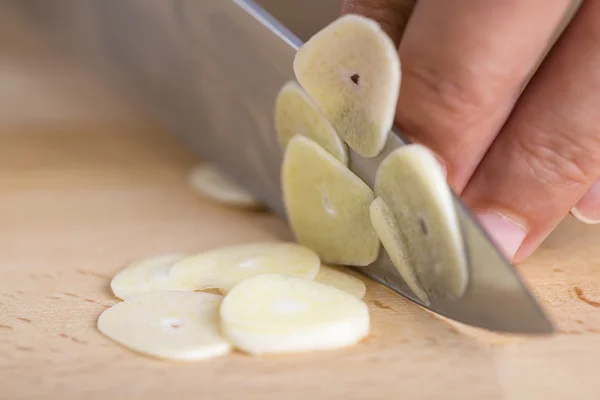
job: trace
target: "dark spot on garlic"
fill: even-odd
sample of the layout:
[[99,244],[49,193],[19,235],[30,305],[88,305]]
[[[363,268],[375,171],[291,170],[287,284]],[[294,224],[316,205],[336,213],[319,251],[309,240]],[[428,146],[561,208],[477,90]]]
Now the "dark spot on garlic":
[[421,217],[418,218],[420,226],[422,232],[426,237],[428,234],[428,229],[425,220]]

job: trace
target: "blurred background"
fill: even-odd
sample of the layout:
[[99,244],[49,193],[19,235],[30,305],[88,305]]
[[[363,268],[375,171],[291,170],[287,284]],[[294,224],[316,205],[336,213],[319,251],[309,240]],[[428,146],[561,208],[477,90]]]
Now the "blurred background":
[[[119,118],[141,112],[132,103],[132,99],[114,87],[80,63],[62,46],[49,37],[46,30],[37,18],[45,14],[56,18],[56,13],[64,13],[60,18],[69,19],[69,14],[64,12],[64,5],[68,4],[74,9],[83,9],[90,0],[57,0],[53,1],[35,0],[0,0],[0,81],[0,124],[26,123],[30,124],[40,120],[99,118],[104,118],[108,115]],[[341,0],[314,0],[306,1],[284,0],[257,0],[257,2],[285,25],[303,41],[337,17]],[[81,20],[79,24],[84,25],[87,21]]]

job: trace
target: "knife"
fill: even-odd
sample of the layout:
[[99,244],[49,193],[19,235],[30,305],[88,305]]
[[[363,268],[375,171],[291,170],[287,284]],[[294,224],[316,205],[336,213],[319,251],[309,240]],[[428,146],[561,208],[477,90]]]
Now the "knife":
[[[36,26],[53,34],[58,41],[73,50],[96,71],[120,83],[121,87],[141,97],[160,121],[202,159],[216,164],[282,218],[286,219],[279,174],[283,155],[277,141],[273,118],[274,101],[279,90],[287,81],[295,79],[292,67],[294,56],[302,41],[270,14],[252,0],[57,0],[53,2],[30,0],[20,0],[13,5],[36,22]],[[435,299],[429,304],[422,303],[406,285],[383,249],[374,264],[357,269],[393,291],[434,312],[460,322],[490,330],[526,334],[545,334],[554,332],[553,325],[514,268],[502,255],[461,200],[453,196],[462,230],[469,277],[467,291],[458,299]],[[408,143],[401,131],[394,129],[380,155],[370,159],[364,158],[349,149],[349,168],[372,188],[378,165],[390,152]]]

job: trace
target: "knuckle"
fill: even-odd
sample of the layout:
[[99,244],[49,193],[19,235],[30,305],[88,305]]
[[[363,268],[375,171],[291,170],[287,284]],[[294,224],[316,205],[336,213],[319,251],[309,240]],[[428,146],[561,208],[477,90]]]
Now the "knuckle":
[[600,26],[597,22],[600,18],[600,2],[586,2],[581,5],[581,7],[577,13],[581,13],[584,19],[591,22],[580,24],[580,25],[584,30],[584,34],[590,39],[594,42],[600,41]]
[[437,136],[442,132],[456,133],[461,135],[490,117],[500,98],[499,86],[489,79],[483,77],[483,72],[474,71],[466,67],[454,68],[457,73],[451,73],[448,69],[444,70],[437,67],[428,67],[407,62],[403,63],[403,80],[398,109],[398,123],[409,131],[414,130]]
[[427,146],[441,156],[448,166],[448,180],[455,190],[459,192],[463,190],[484,152],[483,148],[490,144],[499,127],[504,112],[503,105],[498,103],[504,98],[497,83],[501,78],[496,75],[496,80],[485,77],[492,75],[487,69],[463,66],[457,68],[431,67],[432,62],[415,64],[414,58],[407,57],[408,61],[403,64],[403,75],[395,122],[398,127],[410,138]]
[[548,186],[569,188],[588,185],[595,180],[600,172],[600,132],[586,131],[586,129],[569,129],[560,127],[568,126],[563,124],[555,124],[552,130],[531,123],[527,133],[516,136],[516,145],[525,165],[527,165],[531,174],[535,179]]

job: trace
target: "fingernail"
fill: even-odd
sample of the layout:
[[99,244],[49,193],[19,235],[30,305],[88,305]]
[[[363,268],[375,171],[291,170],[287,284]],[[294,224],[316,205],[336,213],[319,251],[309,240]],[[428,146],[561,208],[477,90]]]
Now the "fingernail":
[[571,214],[580,221],[587,224],[596,224],[600,223],[600,180],[594,183],[578,203],[571,210]]
[[570,212],[577,220],[586,224],[598,224],[600,223],[600,219],[597,219],[591,218],[585,215],[581,210],[576,207],[573,207]]
[[481,224],[495,243],[509,260],[511,261],[521,246],[527,234],[525,228],[503,215],[498,213],[487,211],[481,211],[476,214]]

